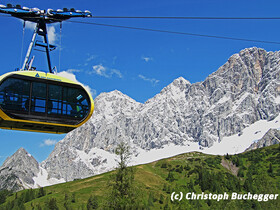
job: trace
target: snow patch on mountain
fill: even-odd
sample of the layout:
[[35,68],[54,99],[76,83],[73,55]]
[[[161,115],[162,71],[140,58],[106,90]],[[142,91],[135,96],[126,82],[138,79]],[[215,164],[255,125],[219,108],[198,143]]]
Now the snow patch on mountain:
[[280,115],[278,115],[275,119],[271,121],[263,120],[258,121],[243,130],[241,133],[233,135],[228,137],[224,137],[222,141],[220,142],[215,142],[213,146],[209,148],[204,149],[203,152],[204,153],[217,155],[217,154],[221,155],[230,154],[236,154],[244,152],[251,144],[260,139],[266,134],[270,128],[279,129],[280,127]]
[[40,170],[38,174],[37,175],[33,177],[34,183],[30,188],[38,188],[52,185],[56,184],[63,183],[66,181],[63,179],[50,178],[48,173],[45,168],[40,167],[39,170]]

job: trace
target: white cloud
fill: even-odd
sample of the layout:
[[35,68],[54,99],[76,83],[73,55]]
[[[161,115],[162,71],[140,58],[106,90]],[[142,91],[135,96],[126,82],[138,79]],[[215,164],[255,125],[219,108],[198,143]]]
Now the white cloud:
[[25,26],[27,29],[34,30],[35,29],[36,23],[28,21],[25,22]]
[[93,96],[91,97],[95,97],[97,93],[95,89],[90,88],[90,86],[86,85],[83,84],[76,79],[76,75],[72,73],[74,72],[78,72],[78,70],[74,69],[68,69],[70,70],[58,72],[57,75],[63,77],[67,78],[68,79],[78,83],[82,85],[83,85],[83,87]]
[[100,64],[98,65],[96,65],[91,68],[93,68],[93,72],[98,75],[101,76],[108,77],[106,78],[110,77],[106,74],[107,69],[102,65]]
[[140,74],[141,75],[138,75],[139,78],[145,81],[150,82],[154,87],[158,82],[159,84],[159,80],[158,80],[154,78],[148,78]]
[[67,71],[68,73],[81,72],[83,70],[75,69],[68,69]]
[[120,78],[124,77],[123,76],[120,71],[115,69],[111,69],[111,73],[114,74],[115,74]]
[[67,78],[68,79],[73,81],[78,82],[76,78],[76,75],[71,72],[67,71],[60,71],[62,72],[58,72],[57,75],[63,77]]
[[95,55],[91,55],[85,60],[88,62],[93,60],[97,58],[97,56]]
[[152,61],[154,59],[152,57],[142,56],[142,59],[146,62]]
[[54,26],[51,26],[47,27],[47,30],[49,43],[54,44],[57,39],[56,31]]
[[43,141],[44,142],[40,144],[40,147],[48,146],[52,146],[56,144],[58,142],[55,140],[47,139]]
[[115,69],[111,69],[106,67],[101,64],[97,65],[96,65],[91,68],[93,68],[93,72],[91,72],[100,76],[107,77],[105,78],[110,78],[114,75],[115,75],[120,78],[123,78],[123,76],[121,72],[119,70]]
[[[55,26],[47,26],[47,30],[49,43],[54,44],[57,40],[57,36],[58,38],[56,31]],[[34,31],[36,24],[36,23],[28,21],[26,21],[25,24],[25,28],[30,30]],[[23,22],[22,19],[21,22]]]

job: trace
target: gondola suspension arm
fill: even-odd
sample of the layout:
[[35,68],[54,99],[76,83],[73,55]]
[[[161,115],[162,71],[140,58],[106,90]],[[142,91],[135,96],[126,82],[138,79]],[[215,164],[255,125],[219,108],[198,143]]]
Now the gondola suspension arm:
[[[45,10],[41,10],[37,8],[32,8],[32,9],[18,5],[15,6],[7,3],[7,6],[3,5],[0,5],[0,13],[10,14],[12,16],[23,20],[32,22],[37,23],[28,49],[21,69],[19,70],[27,70],[32,68],[28,65],[30,62],[30,58],[33,47],[39,47],[44,48],[44,52],[46,52],[47,59],[49,71],[51,73],[53,73],[53,69],[51,65],[50,52],[57,47],[49,43],[47,32],[47,24],[55,23],[59,22],[60,24],[64,21],[74,17],[92,17],[90,11],[86,10],[83,12],[79,10],[71,9],[64,8],[63,10],[59,9],[55,11],[52,9]],[[37,41],[37,34],[43,37],[44,42]]]

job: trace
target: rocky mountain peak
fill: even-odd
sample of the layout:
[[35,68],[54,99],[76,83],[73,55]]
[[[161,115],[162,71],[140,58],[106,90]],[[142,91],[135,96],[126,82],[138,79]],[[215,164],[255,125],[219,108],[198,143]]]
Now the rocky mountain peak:
[[174,86],[178,86],[179,84],[184,85],[191,85],[191,83],[189,81],[182,77],[180,77],[176,79],[170,84],[172,85],[173,83]]
[[35,159],[32,155],[28,153],[25,149],[21,147],[10,157],[9,157],[6,159],[1,167],[1,168],[6,167],[24,169],[28,169],[26,168],[33,167],[38,168],[39,166],[38,162]]
[[21,148],[20,148],[11,156],[6,159],[3,164],[0,168],[0,189],[3,189],[18,190],[26,188],[26,186],[31,186],[34,184],[34,180],[31,178],[37,175],[39,171],[39,164],[32,155],[28,153],[25,149]]
[[186,90],[191,84],[189,81],[182,77],[180,77],[176,79],[170,84],[168,86],[164,88],[163,89],[161,92],[165,92],[170,91],[174,93],[172,94],[176,94],[178,93]]
[[182,77],[180,77],[176,79],[170,84],[161,90],[161,92],[152,98],[145,102],[146,106],[147,105],[154,103],[156,100],[158,104],[165,103],[171,100],[173,101],[184,100],[186,91],[191,85],[191,83],[189,81]]
[[[270,54],[264,50],[260,48],[252,47],[253,48],[248,48],[241,51],[231,56],[228,60],[224,65],[220,67],[218,71],[210,75],[209,77],[214,76],[223,76],[226,74],[230,74],[235,76],[237,75],[256,78],[257,78],[258,81],[261,77],[264,69],[263,68],[266,62],[267,56]],[[242,67],[242,66],[247,68],[239,68]]]
[[116,113],[122,110],[125,111],[135,110],[133,109],[141,104],[141,103],[136,102],[136,101],[128,96],[117,90],[112,91],[107,93],[101,93],[95,100],[95,113],[106,113],[112,116]]

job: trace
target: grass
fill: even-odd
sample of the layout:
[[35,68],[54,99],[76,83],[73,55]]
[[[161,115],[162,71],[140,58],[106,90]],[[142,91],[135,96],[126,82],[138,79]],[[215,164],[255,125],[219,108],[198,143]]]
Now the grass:
[[[239,208],[249,208],[257,207],[274,209],[278,205],[280,205],[279,200],[268,202],[238,201],[220,201],[218,202],[206,200],[196,201],[186,201],[171,203],[170,196],[173,191],[194,192],[210,192],[214,193],[233,192],[237,190],[241,192],[247,192],[246,180],[252,180],[252,188],[248,189],[253,193],[280,193],[280,145],[275,145],[268,147],[255,150],[236,155],[232,155],[227,159],[224,157],[212,155],[208,155],[197,152],[188,153],[164,159],[143,165],[134,166],[135,172],[135,185],[138,190],[138,195],[143,205],[147,207],[150,194],[152,194],[153,199],[153,203],[150,209],[160,209],[165,207],[177,209],[182,208],[196,208],[207,209],[232,207]],[[86,209],[86,205],[88,200],[91,195],[97,196],[100,206],[105,202],[110,191],[108,183],[112,176],[113,171],[88,178],[51,186],[44,188],[46,195],[42,197],[34,199],[28,202],[24,203],[25,209],[31,209],[39,204],[43,206],[52,198],[55,198],[59,209],[65,209],[65,195],[68,195],[67,204],[70,209]],[[244,175],[239,177],[220,163],[223,158],[229,165],[239,162],[238,169],[242,168]],[[9,202],[12,202],[28,192],[28,190],[24,190],[13,194],[7,198],[4,204],[0,205],[0,209],[5,209]],[[268,172],[271,163],[274,172]],[[173,180],[166,179],[171,174]],[[39,189],[32,190],[37,194]],[[258,182],[263,181],[262,187]],[[262,175],[265,180],[259,179]],[[75,200],[72,200],[74,195]]]

